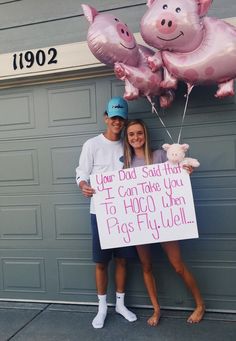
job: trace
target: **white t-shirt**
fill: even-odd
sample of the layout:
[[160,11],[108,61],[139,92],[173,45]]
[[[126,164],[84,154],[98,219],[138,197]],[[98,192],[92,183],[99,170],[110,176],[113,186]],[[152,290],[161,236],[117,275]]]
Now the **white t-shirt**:
[[[121,140],[117,141],[111,141],[103,136],[105,135],[101,134],[88,140],[84,144],[80,156],[79,165],[76,169],[76,181],[78,185],[82,181],[89,181],[90,174],[102,173],[104,172],[122,169],[123,165],[122,157],[123,155],[123,144]],[[95,210],[93,200],[91,197],[90,208],[90,213],[95,214]]]

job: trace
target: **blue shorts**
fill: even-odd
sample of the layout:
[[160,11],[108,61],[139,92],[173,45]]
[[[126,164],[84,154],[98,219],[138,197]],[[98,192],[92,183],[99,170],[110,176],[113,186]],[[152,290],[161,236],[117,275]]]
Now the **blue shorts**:
[[92,230],[93,248],[93,261],[96,263],[108,263],[113,257],[118,258],[129,258],[138,259],[136,248],[133,246],[109,249],[101,249],[101,248],[98,231],[96,215],[95,214],[91,214],[91,226]]

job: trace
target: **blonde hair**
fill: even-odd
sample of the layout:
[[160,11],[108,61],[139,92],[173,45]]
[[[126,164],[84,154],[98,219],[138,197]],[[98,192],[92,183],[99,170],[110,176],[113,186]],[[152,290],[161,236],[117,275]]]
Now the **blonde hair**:
[[152,155],[152,151],[150,145],[150,140],[148,131],[145,122],[140,119],[132,119],[134,120],[129,120],[126,125],[124,131],[124,168],[130,168],[131,166],[132,160],[134,156],[134,151],[133,147],[129,144],[128,139],[128,135],[127,131],[130,126],[138,124],[142,126],[144,131],[145,141],[143,148],[144,148],[144,156],[145,164],[147,165],[152,164],[153,159]]

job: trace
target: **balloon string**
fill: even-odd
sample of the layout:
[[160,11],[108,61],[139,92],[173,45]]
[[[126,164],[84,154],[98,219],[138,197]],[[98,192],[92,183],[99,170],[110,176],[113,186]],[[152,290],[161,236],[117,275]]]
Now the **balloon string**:
[[179,144],[180,142],[180,140],[182,132],[184,120],[186,115],[187,107],[189,99],[189,96],[194,86],[195,85],[189,85],[188,83],[188,89],[187,91],[185,104],[182,120],[179,134],[177,143]]
[[157,116],[159,119],[161,123],[165,129],[172,142],[174,143],[173,139],[170,133],[166,127],[157,110],[156,109],[154,101],[153,103],[152,101],[150,97],[151,96],[146,96],[152,107],[152,112],[154,112]]

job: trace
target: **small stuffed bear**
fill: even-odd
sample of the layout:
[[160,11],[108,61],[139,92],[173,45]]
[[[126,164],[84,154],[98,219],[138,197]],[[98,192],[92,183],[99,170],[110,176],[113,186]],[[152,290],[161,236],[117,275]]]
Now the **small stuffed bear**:
[[162,147],[167,153],[167,160],[174,164],[178,163],[183,166],[183,165],[195,167],[199,167],[200,165],[199,161],[198,160],[193,158],[185,157],[185,152],[189,149],[189,145],[187,144],[181,144],[176,143],[172,144],[163,144]]

